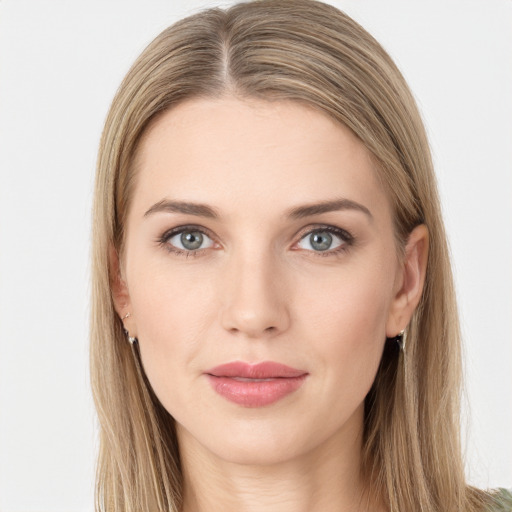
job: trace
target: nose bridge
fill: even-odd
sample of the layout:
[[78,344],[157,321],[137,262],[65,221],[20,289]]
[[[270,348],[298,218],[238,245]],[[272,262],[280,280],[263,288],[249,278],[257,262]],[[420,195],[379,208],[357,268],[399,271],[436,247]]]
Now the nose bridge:
[[283,276],[277,257],[269,252],[257,251],[254,247],[234,252],[227,265],[223,277],[223,300],[222,321],[223,327],[232,333],[242,333],[251,338],[262,337],[267,337],[283,331],[288,327],[289,319],[288,305],[285,300]]

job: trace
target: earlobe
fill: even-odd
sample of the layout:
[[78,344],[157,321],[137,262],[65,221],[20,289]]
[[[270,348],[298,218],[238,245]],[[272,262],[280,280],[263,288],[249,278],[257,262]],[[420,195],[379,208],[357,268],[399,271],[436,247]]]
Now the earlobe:
[[423,224],[413,229],[410,234],[405,249],[405,255],[402,266],[401,273],[400,285],[393,299],[386,328],[386,336],[390,337],[394,337],[408,325],[414,312],[418,305],[422,296],[427,267],[429,236],[427,227]]

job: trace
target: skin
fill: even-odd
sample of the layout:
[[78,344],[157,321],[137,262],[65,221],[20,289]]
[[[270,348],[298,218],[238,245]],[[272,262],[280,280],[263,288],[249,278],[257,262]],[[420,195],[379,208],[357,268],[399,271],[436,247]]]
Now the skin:
[[[385,341],[405,328],[420,298],[425,274],[428,235],[424,225],[412,231],[403,259],[399,258],[395,246],[391,205],[377,179],[375,166],[366,148],[352,132],[317,111],[293,102],[272,102],[226,98],[190,100],[161,115],[145,133],[138,152],[136,185],[128,217],[125,249],[120,261],[114,256],[119,277],[112,287],[116,308],[125,325],[131,336],[138,337],[144,369],[158,398],[175,419],[185,480],[184,511],[342,511],[367,510],[361,497],[366,485],[359,476],[364,399],[374,380]],[[270,406],[250,408],[231,403],[213,390],[204,372],[217,365],[238,360],[249,362],[276,361],[309,373],[301,388]],[[194,256],[179,255],[169,251],[170,243],[180,247],[180,236],[160,240],[167,230],[190,224],[206,232],[201,251]],[[217,219],[163,210],[145,214],[162,199],[209,204],[220,213]],[[368,209],[348,208],[297,218],[285,217],[290,208],[343,198]],[[350,233],[351,240],[332,235],[332,249],[323,252],[311,241],[310,231],[338,227]]]

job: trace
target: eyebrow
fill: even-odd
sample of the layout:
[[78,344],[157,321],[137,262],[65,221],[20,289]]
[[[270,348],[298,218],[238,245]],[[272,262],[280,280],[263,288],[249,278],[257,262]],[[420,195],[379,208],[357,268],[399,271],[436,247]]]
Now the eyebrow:
[[294,219],[300,219],[311,216],[334,211],[355,210],[364,213],[371,219],[374,219],[369,209],[363,205],[354,201],[344,198],[339,199],[329,200],[313,204],[295,207],[288,211],[284,216]]
[[163,199],[154,205],[145,212],[144,217],[148,217],[152,214],[159,212],[176,213],[188,214],[198,216],[215,219],[219,218],[220,216],[216,209],[208,205],[204,204]]
[[[284,217],[296,220],[320,214],[334,211],[355,210],[363,213],[371,219],[374,219],[369,209],[363,205],[354,201],[344,198],[329,200],[316,203],[298,206],[286,211]],[[219,219],[221,216],[217,209],[205,204],[164,199],[150,207],[143,216],[146,217],[158,212],[175,213],[181,213],[213,219]]]

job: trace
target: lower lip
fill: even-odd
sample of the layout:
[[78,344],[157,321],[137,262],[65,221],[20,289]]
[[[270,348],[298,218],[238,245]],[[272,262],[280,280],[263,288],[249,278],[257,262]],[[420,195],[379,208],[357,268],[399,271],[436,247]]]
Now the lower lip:
[[286,378],[274,378],[263,380],[239,380],[229,377],[220,377],[208,375],[210,383],[215,391],[220,395],[229,400],[239,405],[247,407],[262,407],[276,402],[299,389],[305,380],[306,374],[301,376]]

